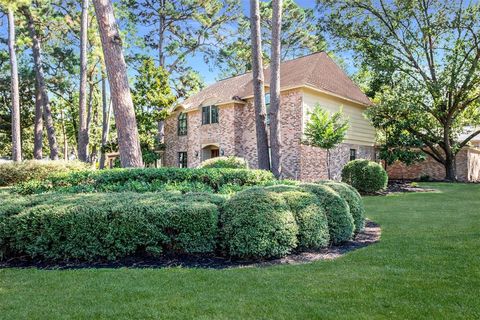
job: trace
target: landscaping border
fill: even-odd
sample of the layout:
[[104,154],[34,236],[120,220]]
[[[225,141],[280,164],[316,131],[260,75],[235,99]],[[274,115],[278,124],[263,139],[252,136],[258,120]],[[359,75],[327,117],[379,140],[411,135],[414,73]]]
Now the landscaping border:
[[367,220],[364,230],[357,234],[354,239],[346,242],[341,245],[337,245],[322,249],[316,250],[312,250],[299,253],[294,253],[282,258],[262,260],[248,260],[232,258],[220,257],[213,254],[167,254],[156,258],[152,257],[133,256],[124,258],[117,261],[85,262],[56,262],[40,260],[34,260],[23,257],[18,257],[7,260],[0,263],[0,269],[11,268],[33,268],[49,270],[61,270],[94,268],[98,269],[105,268],[165,268],[174,267],[195,268],[218,269],[264,267],[279,265],[292,264],[292,265],[309,263],[320,260],[330,260],[338,258],[349,252],[371,245],[379,241],[381,236],[381,230],[379,225],[373,221]]

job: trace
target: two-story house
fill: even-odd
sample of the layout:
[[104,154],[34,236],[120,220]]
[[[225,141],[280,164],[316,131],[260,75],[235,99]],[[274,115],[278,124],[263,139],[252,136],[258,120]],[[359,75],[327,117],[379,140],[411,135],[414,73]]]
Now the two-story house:
[[[358,158],[375,159],[375,131],[364,115],[364,110],[372,104],[367,97],[325,52],[321,52],[281,63],[281,102],[280,113],[282,166],[285,178],[299,179],[307,182],[327,178],[326,161],[326,151],[303,143],[304,129],[309,117],[309,113],[317,104],[332,112],[342,109],[349,122],[349,128],[344,142],[331,152],[332,176],[339,179],[341,169],[350,160]],[[253,81],[252,72],[222,80],[209,86],[177,106],[165,123],[165,162],[166,166],[196,167],[204,160],[214,157],[232,155],[245,158],[253,169],[257,167],[257,160],[255,118],[253,102]],[[270,71],[268,67],[264,71],[266,93],[269,89]],[[268,108],[268,93],[266,99]]]

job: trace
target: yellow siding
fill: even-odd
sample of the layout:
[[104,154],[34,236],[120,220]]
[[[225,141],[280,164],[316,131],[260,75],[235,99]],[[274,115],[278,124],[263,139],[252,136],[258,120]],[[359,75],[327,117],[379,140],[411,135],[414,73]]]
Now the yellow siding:
[[308,113],[318,104],[323,108],[333,113],[338,111],[342,106],[344,115],[349,119],[349,128],[346,135],[345,143],[373,146],[375,142],[375,130],[373,127],[364,115],[366,107],[356,103],[345,100],[320,92],[309,89],[303,89],[303,111],[302,132],[304,132],[305,125],[308,120]]

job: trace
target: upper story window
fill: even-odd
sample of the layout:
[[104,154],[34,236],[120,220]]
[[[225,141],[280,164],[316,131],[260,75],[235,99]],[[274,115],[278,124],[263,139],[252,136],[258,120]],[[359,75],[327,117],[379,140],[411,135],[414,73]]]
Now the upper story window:
[[356,160],[356,149],[350,149],[350,161]]
[[218,123],[219,122],[219,118],[218,107],[213,105],[211,106],[206,106],[202,107],[202,123],[203,125],[208,124]]
[[180,113],[178,117],[178,135],[180,136],[187,135],[187,114],[185,113]]
[[266,122],[268,126],[270,123],[270,93],[266,93],[265,96],[266,115]]

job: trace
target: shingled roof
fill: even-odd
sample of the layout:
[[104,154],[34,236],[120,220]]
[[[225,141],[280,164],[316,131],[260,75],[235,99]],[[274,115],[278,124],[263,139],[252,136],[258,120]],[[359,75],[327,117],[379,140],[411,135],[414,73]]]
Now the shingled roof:
[[[372,105],[371,101],[332,59],[324,52],[319,52],[295,59],[287,61],[281,63],[281,89],[287,88],[307,86],[365,105]],[[205,100],[213,101],[212,103],[219,104],[228,102],[239,98],[242,99],[253,96],[253,80],[252,73],[250,72],[241,75],[221,80],[205,88],[195,95],[184,101],[181,105],[187,110],[196,108],[202,105]],[[265,83],[268,86],[270,82],[270,69],[268,67],[264,69]]]

